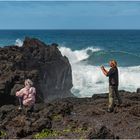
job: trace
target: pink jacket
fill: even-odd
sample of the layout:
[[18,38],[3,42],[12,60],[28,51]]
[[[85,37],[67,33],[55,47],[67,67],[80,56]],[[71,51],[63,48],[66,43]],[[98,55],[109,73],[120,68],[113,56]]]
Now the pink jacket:
[[16,96],[21,97],[23,97],[23,105],[28,106],[34,105],[35,104],[35,100],[36,90],[34,87],[28,88],[29,87],[25,87],[23,88],[19,91],[16,92]]

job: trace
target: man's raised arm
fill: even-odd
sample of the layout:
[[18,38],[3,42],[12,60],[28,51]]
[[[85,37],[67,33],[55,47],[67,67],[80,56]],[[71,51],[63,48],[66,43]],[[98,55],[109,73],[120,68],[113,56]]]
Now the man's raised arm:
[[107,76],[108,72],[104,67],[105,66],[101,66],[101,69],[105,76]]

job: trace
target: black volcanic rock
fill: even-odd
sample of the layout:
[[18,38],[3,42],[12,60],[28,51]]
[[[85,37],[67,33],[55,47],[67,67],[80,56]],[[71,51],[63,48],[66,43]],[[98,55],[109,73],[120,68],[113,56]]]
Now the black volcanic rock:
[[132,93],[123,91],[119,91],[123,102],[120,106],[117,105],[117,101],[115,101],[115,107],[113,112],[109,114],[106,110],[108,105],[108,97],[102,96],[105,94],[101,94],[97,96],[102,98],[77,98],[71,97],[62,99],[58,99],[46,104],[40,103],[35,105],[35,109],[33,113],[29,113],[27,107],[21,112],[17,111],[18,106],[10,105],[5,105],[0,108],[0,138],[7,138],[11,139],[22,138],[27,139],[25,138],[31,139],[38,135],[38,138],[49,139],[49,138],[54,139],[120,139],[140,139],[140,126],[139,122],[140,118],[140,94],[136,93]]
[[[32,134],[35,132],[40,131],[44,128],[51,129],[52,125],[50,118],[45,116],[44,114],[38,114],[40,113],[32,114],[27,114],[27,110],[26,112],[19,112],[15,106],[11,105],[5,105],[0,108],[0,129],[1,131],[5,131],[6,130],[10,132],[6,133],[6,136],[3,136],[3,138],[22,138]],[[1,135],[0,137],[1,139]],[[44,116],[41,116],[42,115]]]
[[3,48],[0,48],[0,103],[1,105],[15,102],[15,96],[14,96],[16,91],[23,87],[24,79],[28,78],[32,79],[37,90],[37,97],[38,101],[43,99],[44,96],[44,100],[52,100],[56,98],[62,98],[70,96],[73,96],[70,91],[72,87],[72,75],[71,66],[67,57],[66,56],[62,56],[61,53],[58,48],[57,49],[58,44],[54,43],[51,45],[47,45],[39,40],[34,38],[28,38],[26,37],[23,43],[23,47],[13,46],[7,46]]
[[94,130],[93,130],[90,132],[89,133],[87,137],[87,139],[115,139],[117,136],[115,138],[114,134],[112,134],[111,130],[107,129],[106,126],[102,126],[97,132]]

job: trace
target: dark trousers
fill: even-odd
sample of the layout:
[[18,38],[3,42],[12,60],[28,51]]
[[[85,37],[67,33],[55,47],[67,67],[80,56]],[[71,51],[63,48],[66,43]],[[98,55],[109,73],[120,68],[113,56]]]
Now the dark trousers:
[[[18,97],[19,101],[20,107],[23,108],[23,97]],[[34,110],[34,105],[31,105],[29,108],[29,112],[33,112]]]
[[116,96],[118,101],[118,104],[121,104],[122,102],[122,101],[119,94],[118,90],[118,86],[109,86],[109,104],[108,108],[113,109],[114,109],[114,99],[115,97],[113,96]]
[[19,101],[20,107],[23,108],[23,97],[18,97]]

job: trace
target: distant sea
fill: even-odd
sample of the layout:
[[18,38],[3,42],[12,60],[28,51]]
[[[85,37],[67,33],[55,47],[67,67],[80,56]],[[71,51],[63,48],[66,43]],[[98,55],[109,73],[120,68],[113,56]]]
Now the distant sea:
[[59,48],[62,54],[67,56],[72,66],[73,81],[73,85],[72,92],[76,95],[80,97],[89,97],[93,95],[93,94],[104,93],[108,91],[108,79],[102,73],[100,69],[100,65],[105,65],[107,69],[109,69],[108,62],[109,60],[113,59],[117,60],[119,69],[119,75],[120,83],[119,88],[120,90],[135,91],[140,85],[140,30],[0,30],[0,45],[1,47],[9,45],[15,44],[19,46],[22,46],[25,36],[37,38],[45,42],[46,44],[57,43],[59,44]]

